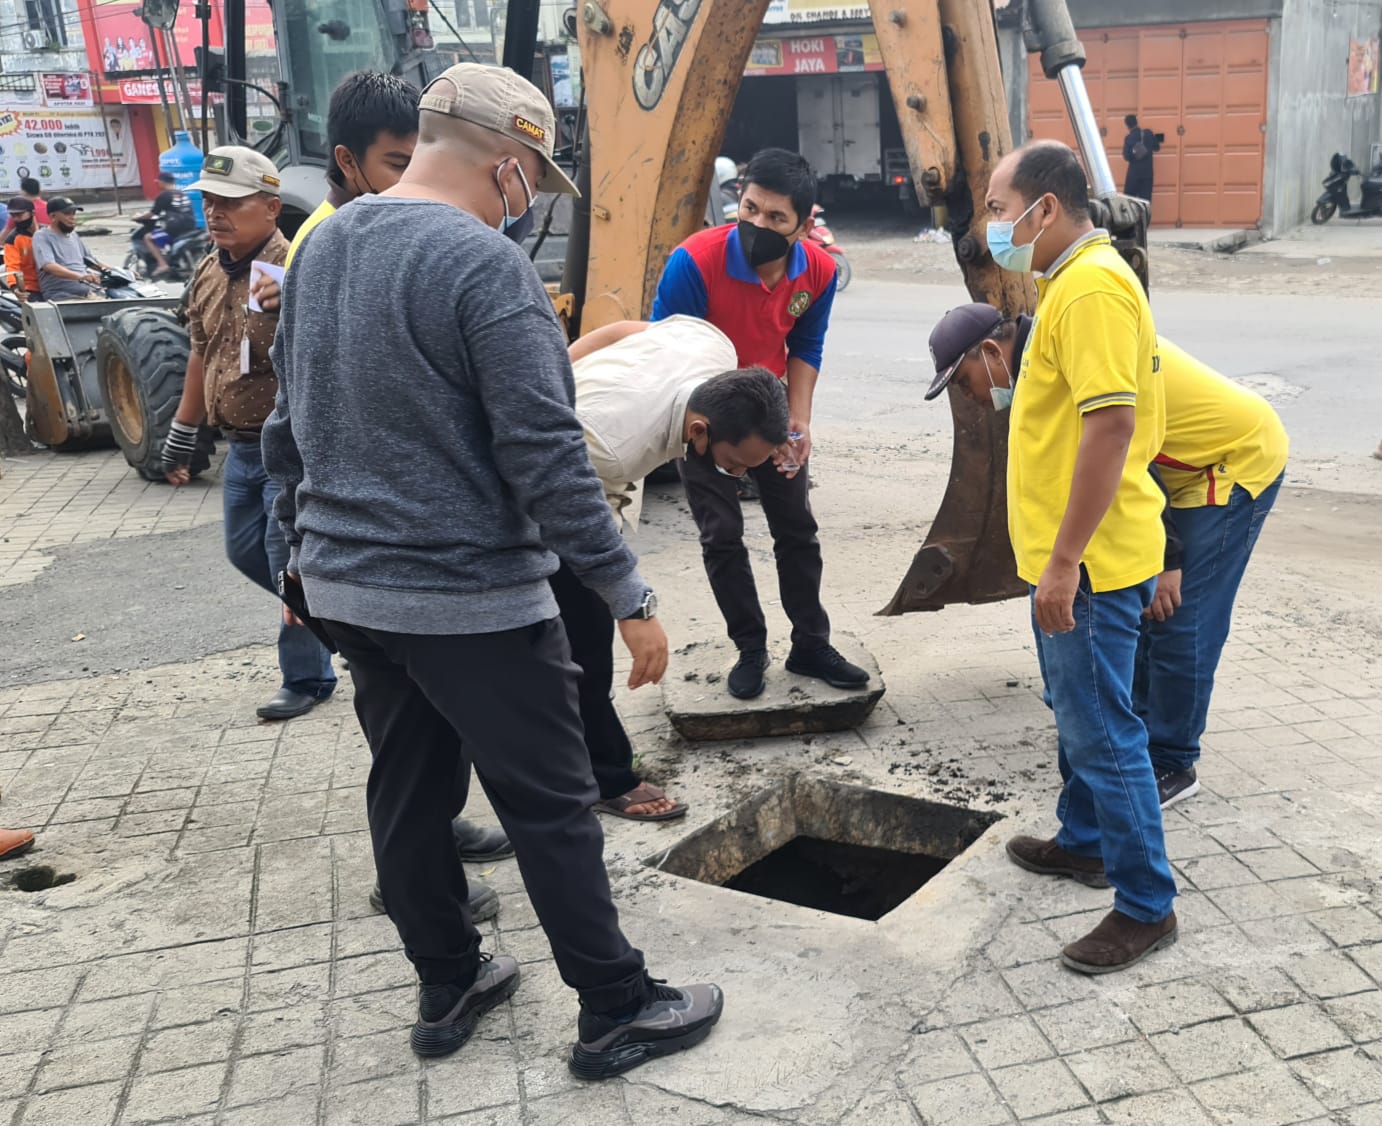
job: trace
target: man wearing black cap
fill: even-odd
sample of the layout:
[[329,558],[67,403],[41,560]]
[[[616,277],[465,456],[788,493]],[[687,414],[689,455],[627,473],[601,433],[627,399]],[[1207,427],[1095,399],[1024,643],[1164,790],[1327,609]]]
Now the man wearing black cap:
[[4,283],[14,291],[31,299],[41,299],[40,279],[34,260],[32,243],[37,231],[35,210],[32,201],[22,195],[11,199],[8,204],[9,228],[4,240]]
[[100,271],[111,268],[97,260],[94,268],[87,265],[88,259],[95,260],[76,233],[76,213],[83,210],[71,198],[59,196],[48,200],[49,226],[35,235],[33,242],[33,253],[43,299],[50,301],[83,299],[93,296],[91,288],[100,282]]

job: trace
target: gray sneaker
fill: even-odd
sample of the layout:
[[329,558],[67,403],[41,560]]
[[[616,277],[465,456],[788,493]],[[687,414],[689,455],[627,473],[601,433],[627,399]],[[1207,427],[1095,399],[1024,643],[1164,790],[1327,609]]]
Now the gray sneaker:
[[444,1056],[457,1050],[471,1037],[481,1016],[513,995],[520,980],[518,961],[510,956],[481,954],[481,963],[474,983],[464,991],[452,984],[422,984],[420,988],[419,1015],[411,1034],[411,1047],[415,1054],[425,1057]]
[[[477,924],[496,917],[499,913],[500,903],[497,893],[489,886],[471,879],[468,883],[468,903],[473,923]],[[369,896],[369,903],[376,913],[387,914],[387,908],[377,881]]]
[[573,1047],[568,1067],[579,1079],[598,1080],[613,1077],[628,1071],[653,1058],[673,1054],[701,1043],[719,1020],[723,1009],[723,993],[716,984],[701,984],[680,988],[670,987],[654,979],[649,979],[649,992],[642,1007],[622,1020],[607,1014],[595,1014],[582,1009],[579,1020],[579,1042]]
[[1157,771],[1156,778],[1161,809],[1165,809],[1198,793],[1201,788],[1194,768],[1187,771]]

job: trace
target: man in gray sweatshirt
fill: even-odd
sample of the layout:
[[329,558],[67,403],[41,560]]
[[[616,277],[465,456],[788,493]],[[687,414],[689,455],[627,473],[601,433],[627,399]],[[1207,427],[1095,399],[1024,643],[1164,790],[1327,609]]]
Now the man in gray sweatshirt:
[[280,378],[278,402],[262,438],[266,465],[283,486],[276,506],[309,607],[349,661],[358,716],[374,757],[366,797],[380,888],[422,985],[412,1047],[420,1055],[446,1055],[467,1041],[481,1015],[513,993],[520,972],[514,958],[482,954],[450,828],[458,765],[471,763],[515,848],[521,873],[563,979],[580,995],[579,1035],[569,1065],[582,1078],[605,1078],[704,1039],[720,1016],[723,995],[714,984],[675,988],[654,983],[620,929],[602,857],[602,834],[591,807],[598,798],[577,709],[577,676],[548,579],[560,562],[607,602],[633,658],[631,688],[661,679],[668,643],[654,616],[656,601],[618,531],[586,452],[563,335],[543,286],[519,244],[532,224],[535,192],[576,190],[552,161],[555,115],[538,90],[509,70],[463,63],[446,71],[422,96],[418,147],[400,184],[377,196],[363,196],[313,233],[287,276],[274,358]]

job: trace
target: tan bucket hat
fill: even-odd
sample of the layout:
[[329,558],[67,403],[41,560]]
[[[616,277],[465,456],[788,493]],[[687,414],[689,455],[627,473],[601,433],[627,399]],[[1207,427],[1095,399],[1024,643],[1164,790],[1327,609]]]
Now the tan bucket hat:
[[[501,134],[524,145],[539,154],[544,163],[544,174],[533,190],[538,193],[579,195],[579,190],[553,159],[556,134],[555,114],[550,103],[538,88],[508,68],[471,63],[462,63],[449,68],[430,84],[419,100],[419,110],[444,114]],[[449,82],[455,89],[454,95],[430,92],[443,82]]]
[[242,198],[261,192],[276,196],[280,195],[280,180],[278,170],[270,159],[257,151],[243,146],[222,146],[214,149],[206,156],[201,177],[187,188],[226,198]]

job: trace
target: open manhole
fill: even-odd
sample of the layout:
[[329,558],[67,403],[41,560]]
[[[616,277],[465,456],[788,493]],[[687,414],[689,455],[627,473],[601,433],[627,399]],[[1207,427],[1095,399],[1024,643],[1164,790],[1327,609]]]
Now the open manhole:
[[22,869],[13,873],[8,881],[15,890],[31,893],[47,890],[74,882],[76,878],[75,873],[59,873],[53,866],[39,865]]
[[797,774],[759,793],[646,863],[664,872],[813,909],[869,920],[880,919],[916,892],[1002,818],[998,814],[832,782]]

